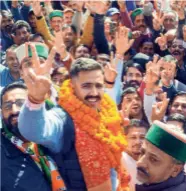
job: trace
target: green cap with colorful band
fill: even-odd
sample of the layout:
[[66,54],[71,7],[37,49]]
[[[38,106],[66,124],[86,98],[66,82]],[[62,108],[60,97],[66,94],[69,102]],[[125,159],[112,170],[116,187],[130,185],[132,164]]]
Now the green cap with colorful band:
[[[36,49],[36,50],[38,57],[43,57],[41,58],[47,59],[49,54],[49,50],[47,46],[45,44],[39,43],[35,43],[33,42],[30,44],[35,45]],[[22,45],[15,49],[16,55],[20,63],[21,63],[21,62],[26,56],[26,49],[25,44],[22,44]],[[30,47],[28,47],[28,56],[31,57],[32,57],[32,53]]]
[[55,10],[51,12],[50,12],[49,17],[50,21],[53,17],[61,17],[62,19],[63,15],[63,12],[60,10]]
[[147,133],[145,138],[151,143],[161,150],[179,161],[184,162],[186,162],[186,143],[182,142],[182,141],[171,134],[159,126],[155,124],[153,124]]
[[143,14],[143,9],[142,8],[139,8],[135,9],[131,14],[131,18],[133,22],[135,18],[135,17],[139,15]]

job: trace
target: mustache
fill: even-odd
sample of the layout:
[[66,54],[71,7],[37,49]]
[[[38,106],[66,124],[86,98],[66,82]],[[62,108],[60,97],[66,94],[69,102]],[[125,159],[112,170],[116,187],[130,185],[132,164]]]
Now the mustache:
[[[133,148],[137,147],[141,147],[141,143],[137,143],[133,145]],[[141,152],[140,149],[139,152]]]
[[93,98],[96,99],[101,100],[101,98],[98,94],[97,96],[86,96],[85,99],[86,100]]
[[15,113],[17,114],[11,114],[8,118],[8,122],[10,126],[11,124],[11,122],[14,117],[18,117],[19,116],[19,112]]
[[25,42],[29,40],[25,37],[24,37],[20,39],[22,40],[20,41]]
[[145,28],[147,26],[143,25],[140,25],[139,28],[143,28],[141,27]]
[[14,26],[12,25],[6,25],[5,28],[12,28]]
[[6,27],[5,25],[5,30],[10,31],[12,29],[13,25],[7,25]]
[[8,117],[7,121],[8,125],[7,123],[9,129],[14,135],[20,137],[18,136],[22,136],[21,135],[18,128],[18,123],[17,123],[14,125],[11,124],[11,122],[13,118],[14,117],[18,117],[19,116],[19,112],[15,113],[17,114],[13,114]]
[[140,85],[140,83],[139,82],[135,80],[132,80],[128,83],[131,84],[135,84]]
[[178,50],[176,50],[172,52],[174,53],[172,54],[180,54],[182,53]]
[[150,176],[149,173],[147,173],[145,169],[141,167],[137,167],[137,170],[140,171],[148,177]]

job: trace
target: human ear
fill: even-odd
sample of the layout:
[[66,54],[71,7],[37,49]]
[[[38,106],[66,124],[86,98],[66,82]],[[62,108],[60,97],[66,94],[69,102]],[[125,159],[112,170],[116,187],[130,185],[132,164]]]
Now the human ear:
[[183,165],[181,164],[175,164],[173,168],[173,171],[171,175],[172,177],[176,177],[183,169]]

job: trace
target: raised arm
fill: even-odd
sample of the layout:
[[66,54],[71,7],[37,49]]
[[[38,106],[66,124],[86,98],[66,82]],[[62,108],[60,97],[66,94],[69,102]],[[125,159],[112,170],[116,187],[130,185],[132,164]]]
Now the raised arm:
[[51,83],[47,76],[50,74],[53,59],[56,52],[55,48],[53,48],[46,62],[41,65],[37,55],[35,46],[31,43],[27,43],[25,48],[27,53],[26,52],[26,57],[28,57],[28,47],[30,46],[32,53],[32,58],[31,60],[33,67],[22,67],[23,77],[28,89],[28,99],[25,104],[20,113],[19,120],[19,128],[20,132],[26,139],[43,145],[55,152],[59,151],[62,145],[58,143],[61,141],[63,134],[63,124],[65,120],[61,120],[62,117],[60,117],[61,113],[58,109],[58,112],[52,110],[49,112],[46,111],[44,106],[45,106],[44,102],[47,97],[48,92],[50,91]]
[[21,7],[20,11],[21,15],[25,21],[29,22],[28,18],[29,12],[31,9],[31,2],[29,1],[24,1],[24,5]]
[[63,127],[66,119],[65,114],[66,113],[63,113],[61,108],[55,108],[49,111],[48,112],[45,108],[45,104],[32,104],[28,99],[20,111],[18,126],[20,132],[25,139],[42,145],[48,148],[52,151],[54,152],[58,152],[61,150],[63,143]]
[[106,66],[105,69],[105,79],[107,84],[106,85],[107,88],[106,91],[116,102],[118,104],[120,103],[121,91],[121,79],[123,67],[123,56],[126,51],[131,47],[134,41],[135,40],[129,40],[128,36],[129,30],[128,28],[120,26],[118,32],[116,32],[115,42],[116,50],[116,58],[114,59],[111,58],[111,64]]
[[75,12],[73,17],[72,20],[72,24],[76,29],[77,33],[77,37],[79,38],[81,33],[82,26],[83,14],[83,10],[84,2],[82,1],[73,1],[69,2]]
[[117,1],[120,8],[121,21],[122,25],[127,27],[131,29],[134,27],[131,19],[128,12],[126,5],[126,1],[121,1],[119,0]]
[[22,20],[23,20],[23,18],[20,12],[20,9],[18,0],[14,0],[16,1],[12,1],[11,4],[11,11],[13,16],[15,20],[15,21]]
[[107,2],[101,1],[102,2],[98,2],[94,3],[95,14],[94,21],[94,33],[93,31],[94,38],[94,42],[98,51],[99,54],[103,53],[106,54],[110,54],[108,42],[105,35],[104,26],[104,18],[106,11],[108,7]]
[[51,34],[48,26],[44,16],[42,13],[42,11],[41,6],[39,1],[34,1],[32,4],[32,6],[34,13],[36,17],[36,20],[37,32],[42,34],[44,38],[44,39],[46,42],[47,44],[47,41],[52,39],[52,34]]

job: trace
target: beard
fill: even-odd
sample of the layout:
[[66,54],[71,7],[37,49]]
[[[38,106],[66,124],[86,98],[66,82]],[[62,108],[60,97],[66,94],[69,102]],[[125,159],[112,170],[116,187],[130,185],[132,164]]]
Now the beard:
[[13,114],[8,117],[8,119],[3,119],[4,122],[10,132],[17,137],[21,137],[21,135],[18,128],[18,122],[17,121],[14,123],[12,123],[13,119],[14,118],[19,116],[19,112],[15,113],[17,114]]
[[133,87],[139,87],[140,85],[140,83],[139,82],[135,80],[130,80],[132,81],[128,82],[129,85]]
[[13,25],[8,25],[6,26],[5,27],[5,31],[8,33],[10,33],[13,27]]
[[132,81],[125,82],[125,84],[123,84],[123,88],[134,87],[135,88],[139,88],[140,84],[139,82],[135,80],[130,80]]

